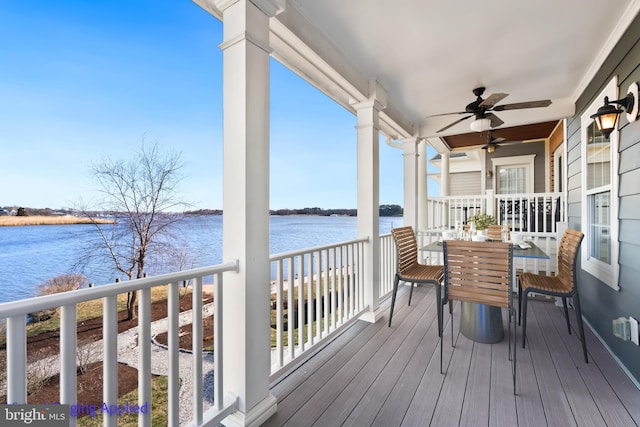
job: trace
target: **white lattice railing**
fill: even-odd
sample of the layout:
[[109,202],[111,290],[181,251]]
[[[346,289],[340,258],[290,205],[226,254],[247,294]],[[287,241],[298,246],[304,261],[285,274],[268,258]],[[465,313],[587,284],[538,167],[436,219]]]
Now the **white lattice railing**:
[[[134,348],[138,348],[138,400],[141,405],[148,404],[149,412],[139,414],[139,426],[152,426],[153,404],[151,397],[151,289],[168,284],[167,310],[168,334],[167,358],[168,364],[168,425],[177,426],[184,421],[197,426],[223,419],[236,408],[237,404],[234,398],[223,400],[222,365],[222,308],[223,272],[236,270],[236,263],[227,263],[218,265],[125,282],[0,304],[0,319],[6,319],[7,362],[6,394],[8,403],[29,403],[40,404],[44,402],[27,402],[27,320],[29,313],[60,307],[60,345],[59,362],[54,363],[60,374],[60,391],[59,402],[63,404],[77,404],[77,359],[79,350],[76,334],[77,304],[102,298],[103,306],[103,337],[100,358],[103,362],[103,400],[106,405],[117,405],[118,320],[117,309],[117,295],[130,292],[138,291],[138,334]],[[191,409],[186,413],[180,413],[179,393],[181,388],[179,364],[179,288],[186,282],[192,282],[193,308],[191,318],[193,325],[193,350],[190,361],[194,374],[187,385],[192,387]],[[202,348],[203,336],[203,277],[214,275],[214,330],[205,332],[213,334],[215,359],[213,366],[214,395],[212,407],[205,410],[203,405],[205,401],[203,389],[204,365]],[[116,426],[118,418],[103,411],[103,426]],[[77,418],[71,417],[70,425],[75,425]]]

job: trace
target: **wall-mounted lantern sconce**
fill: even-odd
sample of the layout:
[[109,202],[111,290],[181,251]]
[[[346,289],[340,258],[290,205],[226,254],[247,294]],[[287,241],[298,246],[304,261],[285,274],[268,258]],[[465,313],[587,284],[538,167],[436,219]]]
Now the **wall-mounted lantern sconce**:
[[[623,98],[613,101],[609,101],[608,97],[604,97],[604,106],[600,107],[594,115],[590,116],[595,121],[599,131],[607,139],[616,127],[617,120],[619,115],[626,111],[628,121],[632,122],[636,120],[638,111],[638,84],[634,83],[629,86],[627,95]],[[618,108],[611,104],[617,104],[622,108]]]
[[486,177],[488,178],[492,178],[493,174],[494,173],[490,170],[486,171]]

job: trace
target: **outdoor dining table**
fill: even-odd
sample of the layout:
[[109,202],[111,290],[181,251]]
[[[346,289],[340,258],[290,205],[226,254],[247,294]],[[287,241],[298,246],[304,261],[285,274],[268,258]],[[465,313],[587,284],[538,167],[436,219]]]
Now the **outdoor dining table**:
[[[461,308],[460,331],[464,336],[476,342],[485,343],[496,343],[501,341],[504,337],[504,329],[501,308],[468,302],[461,302]],[[525,241],[529,248],[524,249],[517,245],[513,245],[513,258],[549,259],[548,255],[534,243],[530,241]],[[420,251],[433,252],[443,252],[443,244],[439,241],[435,241],[425,246],[420,248]],[[516,279],[514,266],[514,284]]]

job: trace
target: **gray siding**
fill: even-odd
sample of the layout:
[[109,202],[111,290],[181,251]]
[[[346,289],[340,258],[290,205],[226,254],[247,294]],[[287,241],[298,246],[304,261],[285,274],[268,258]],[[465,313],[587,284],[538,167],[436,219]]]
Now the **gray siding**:
[[480,171],[475,171],[473,172],[463,172],[450,174],[449,193],[452,196],[463,196],[481,194],[481,188]]
[[[640,347],[613,337],[611,320],[623,316],[632,316],[640,320],[640,137],[640,122],[627,123],[626,117],[622,115],[619,150],[619,258],[620,270],[619,281],[620,291],[615,291],[586,272],[579,270],[579,284],[583,314],[591,325],[635,378],[640,383]],[[576,114],[568,123],[568,160],[567,177],[569,227],[581,230],[581,212],[582,194],[581,183],[580,116],[599,94],[604,86],[617,74],[621,96],[626,94],[626,90],[631,83],[640,81],[640,17],[636,17],[633,23],[576,103]]]

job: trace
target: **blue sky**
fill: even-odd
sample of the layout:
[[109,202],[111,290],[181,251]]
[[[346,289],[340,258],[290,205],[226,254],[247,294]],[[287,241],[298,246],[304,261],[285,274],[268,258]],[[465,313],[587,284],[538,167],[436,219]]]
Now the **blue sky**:
[[[80,198],[90,199],[97,186],[90,176],[90,165],[108,154],[112,158],[125,158],[141,147],[142,141],[157,142],[162,148],[180,151],[187,168],[181,188],[185,200],[194,202],[197,208],[222,208],[222,54],[218,47],[222,40],[222,24],[189,0],[85,1],[61,1],[1,0],[0,10],[0,206],[17,206],[61,208],[73,206]],[[271,209],[319,206],[325,208],[356,208],[356,144],[355,117],[277,62],[271,60]],[[380,204],[402,204],[402,151],[388,146],[380,139]]]

